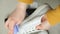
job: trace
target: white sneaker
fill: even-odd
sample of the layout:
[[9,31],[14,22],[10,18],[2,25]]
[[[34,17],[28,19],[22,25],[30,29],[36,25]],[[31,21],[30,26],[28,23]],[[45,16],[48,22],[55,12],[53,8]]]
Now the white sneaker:
[[22,24],[20,25],[19,32],[16,34],[28,34],[41,31],[45,31],[43,30],[36,30],[36,26],[40,24],[41,24],[41,16],[42,18],[41,14],[42,15],[48,11],[49,7],[48,5],[44,5],[42,6],[41,6],[38,8],[37,9],[34,13],[24,20]]

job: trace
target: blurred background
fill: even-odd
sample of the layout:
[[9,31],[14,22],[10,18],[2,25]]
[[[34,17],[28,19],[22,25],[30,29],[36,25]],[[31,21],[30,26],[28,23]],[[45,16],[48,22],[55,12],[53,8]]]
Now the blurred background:
[[[0,0],[0,34],[7,34],[7,31],[4,26],[4,19],[15,9],[18,2],[16,1],[18,0]],[[60,4],[60,0],[36,0],[34,1],[38,2],[38,6],[39,6],[45,3],[48,3],[53,9],[57,7],[56,6]]]

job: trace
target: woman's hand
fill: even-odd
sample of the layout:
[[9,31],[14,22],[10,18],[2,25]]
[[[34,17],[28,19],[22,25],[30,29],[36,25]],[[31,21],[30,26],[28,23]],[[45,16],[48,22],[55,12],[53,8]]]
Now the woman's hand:
[[8,19],[5,24],[5,27],[9,30],[8,33],[9,34],[14,34],[14,27],[17,23],[17,25],[21,24],[25,17],[26,13],[27,4],[20,2],[14,12],[11,13],[11,15],[9,15]]
[[41,20],[42,23],[41,24],[36,26],[36,29],[39,30],[48,30],[50,27],[50,25],[48,21],[46,16],[43,16]]

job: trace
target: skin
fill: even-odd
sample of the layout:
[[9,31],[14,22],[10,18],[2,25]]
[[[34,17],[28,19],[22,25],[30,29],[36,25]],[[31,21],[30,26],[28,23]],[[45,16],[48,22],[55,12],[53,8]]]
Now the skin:
[[13,34],[13,30],[15,29],[13,29],[15,24],[19,24],[17,25],[21,24],[22,20],[23,21],[26,14],[26,12],[27,4],[20,2],[16,8],[11,14],[10,16],[9,14],[9,17],[5,24],[5,27],[9,30],[8,33],[9,34]]
[[[10,30],[8,32],[8,34],[14,34],[13,30],[14,32],[14,25],[16,24],[20,25],[18,24],[21,24],[25,17],[26,13],[27,4],[20,2],[16,8],[11,14],[10,16],[9,14],[9,17],[5,24],[6,29]],[[37,25],[36,28],[37,30],[42,29],[48,30],[47,29],[50,27],[48,26],[44,26],[47,24],[44,22],[48,20],[44,17],[46,16],[42,17],[42,24],[41,25]]]
[[41,19],[41,21],[42,23],[36,26],[36,29],[39,30],[46,30],[50,29],[51,26],[50,25],[47,19],[47,16],[45,14]]

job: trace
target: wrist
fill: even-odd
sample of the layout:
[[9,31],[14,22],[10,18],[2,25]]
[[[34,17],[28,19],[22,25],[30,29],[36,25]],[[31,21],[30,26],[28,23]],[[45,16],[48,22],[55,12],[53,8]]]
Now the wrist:
[[17,8],[24,9],[26,9],[28,5],[28,4],[21,2],[19,2],[17,6]]

